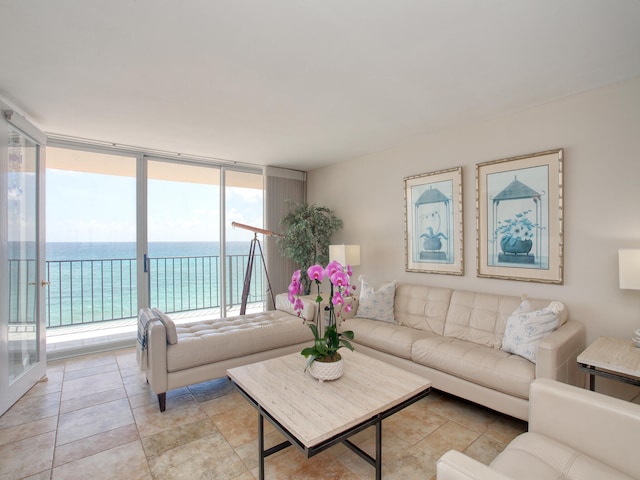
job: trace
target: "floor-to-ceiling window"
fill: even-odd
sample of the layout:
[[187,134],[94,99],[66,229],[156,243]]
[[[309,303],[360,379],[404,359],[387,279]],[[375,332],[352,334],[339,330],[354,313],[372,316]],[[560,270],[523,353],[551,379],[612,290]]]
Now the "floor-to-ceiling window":
[[138,309],[136,291],[136,156],[65,148],[49,147],[46,175],[47,184],[46,213],[47,248],[46,253],[49,286],[47,294],[47,327],[52,328],[69,325],[87,324],[137,316]]
[[[50,161],[47,165],[47,274],[50,284],[47,293],[47,325],[51,328],[68,325],[91,324],[135,317],[141,306],[157,307],[170,314],[201,313],[219,317],[239,308],[253,233],[230,228],[234,220],[262,227],[263,217],[262,173],[260,169],[241,170],[205,162],[146,156],[143,152],[123,152],[116,149],[68,146],[64,144],[50,148]],[[263,261],[258,255],[252,274],[251,291],[248,301],[251,309],[263,309],[266,292],[263,286]]]

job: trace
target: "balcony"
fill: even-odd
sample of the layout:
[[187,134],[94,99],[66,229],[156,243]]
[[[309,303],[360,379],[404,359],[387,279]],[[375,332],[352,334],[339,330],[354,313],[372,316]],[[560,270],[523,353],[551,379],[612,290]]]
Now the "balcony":
[[[71,350],[79,350],[84,353],[104,348],[107,343],[113,348],[132,345],[135,341],[137,326],[137,263],[135,257],[92,260],[59,260],[46,262],[46,277],[49,285],[46,291],[47,352],[50,359],[64,356]],[[205,317],[210,318],[239,314],[246,270],[250,255],[226,255],[225,260],[227,313],[222,316],[219,294],[220,256],[157,257],[148,259],[150,305],[171,314],[177,323],[186,322]],[[9,293],[11,318],[20,320],[23,329],[26,318],[35,316],[26,310],[30,290],[24,287],[24,279],[30,279],[35,269],[32,261],[10,260]],[[246,312],[263,310],[266,294],[263,284],[263,263],[258,257],[254,262]]]

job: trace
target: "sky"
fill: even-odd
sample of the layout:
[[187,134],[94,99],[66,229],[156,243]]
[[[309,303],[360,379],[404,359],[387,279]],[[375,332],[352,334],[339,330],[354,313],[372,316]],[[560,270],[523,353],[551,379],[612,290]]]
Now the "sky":
[[[136,242],[136,203],[135,178],[122,176],[77,172],[67,170],[47,169],[46,178],[46,228],[47,242]],[[218,241],[220,229],[219,198],[219,187],[215,185],[196,184],[162,180],[150,180],[148,186],[148,241]],[[253,236],[252,232],[230,226],[233,221],[259,227],[263,226],[263,191],[255,189],[228,187],[226,201],[226,235],[227,241],[249,241]]]

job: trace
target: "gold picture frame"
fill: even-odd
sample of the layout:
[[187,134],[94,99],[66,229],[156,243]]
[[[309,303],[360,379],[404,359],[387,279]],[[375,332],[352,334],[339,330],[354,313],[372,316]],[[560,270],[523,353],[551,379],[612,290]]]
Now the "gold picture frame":
[[405,220],[405,271],[413,272],[464,275],[463,242],[462,183],[462,167],[455,168],[417,175],[404,178]]
[[555,149],[542,152],[476,164],[477,276],[483,277],[557,284],[563,284],[563,149]]

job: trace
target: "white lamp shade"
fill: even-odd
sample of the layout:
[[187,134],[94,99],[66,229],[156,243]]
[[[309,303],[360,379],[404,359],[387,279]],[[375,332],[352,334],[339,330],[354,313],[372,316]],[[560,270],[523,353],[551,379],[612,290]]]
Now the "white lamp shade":
[[640,290],[640,249],[619,249],[619,287],[622,289]]
[[355,266],[360,265],[360,245],[329,245],[329,261],[337,261],[344,266],[348,265]]

